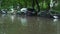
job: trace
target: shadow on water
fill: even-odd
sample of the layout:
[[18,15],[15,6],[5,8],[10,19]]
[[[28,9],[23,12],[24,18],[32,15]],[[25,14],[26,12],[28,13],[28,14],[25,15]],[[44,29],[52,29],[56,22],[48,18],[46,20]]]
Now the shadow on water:
[[60,34],[60,20],[58,19],[52,19],[39,17],[31,16],[33,17],[26,16],[22,16],[10,15],[3,15],[5,16],[1,15],[0,18],[0,34]]

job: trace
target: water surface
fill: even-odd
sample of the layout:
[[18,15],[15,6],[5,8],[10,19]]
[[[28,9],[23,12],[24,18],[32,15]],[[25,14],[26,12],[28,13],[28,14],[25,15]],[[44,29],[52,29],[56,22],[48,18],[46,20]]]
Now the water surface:
[[10,15],[6,15],[2,14],[4,15],[0,15],[0,34],[60,34],[60,20],[58,19],[53,19],[40,17],[32,16],[33,17],[26,16],[22,16]]

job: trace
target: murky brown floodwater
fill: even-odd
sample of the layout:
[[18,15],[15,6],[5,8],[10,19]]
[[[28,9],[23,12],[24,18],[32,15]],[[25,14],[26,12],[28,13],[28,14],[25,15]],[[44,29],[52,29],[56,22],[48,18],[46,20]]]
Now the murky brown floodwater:
[[10,15],[0,15],[0,34],[60,34],[60,20],[56,19],[51,19],[39,17],[30,17],[26,16],[28,17],[24,16],[20,16]]

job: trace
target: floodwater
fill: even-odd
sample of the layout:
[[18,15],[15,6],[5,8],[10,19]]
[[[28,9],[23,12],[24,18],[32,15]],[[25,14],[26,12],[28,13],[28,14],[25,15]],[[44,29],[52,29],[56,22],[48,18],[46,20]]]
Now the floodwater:
[[58,19],[53,19],[40,17],[32,16],[33,17],[27,16],[22,16],[10,15],[6,15],[2,14],[4,15],[0,15],[0,34],[60,34],[60,20]]

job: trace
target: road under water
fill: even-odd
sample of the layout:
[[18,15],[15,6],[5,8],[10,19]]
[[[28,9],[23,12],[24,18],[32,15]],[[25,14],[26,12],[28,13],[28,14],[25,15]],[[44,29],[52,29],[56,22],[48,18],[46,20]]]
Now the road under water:
[[0,34],[60,34],[60,20],[58,19],[53,19],[40,17],[32,16],[33,17],[27,16],[22,16],[10,15],[6,15],[2,14],[4,15],[0,15]]

